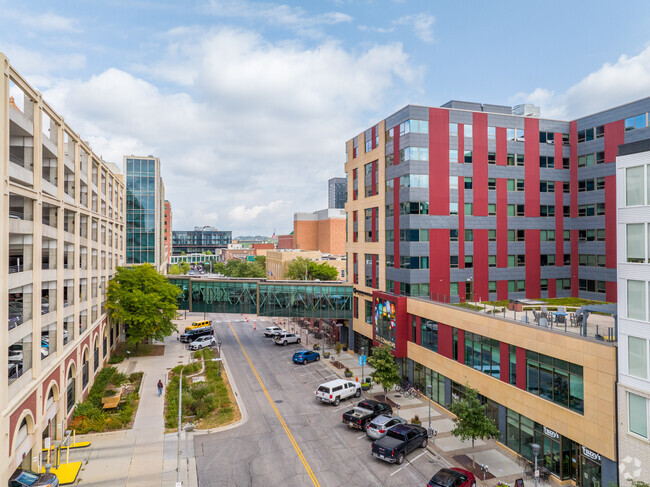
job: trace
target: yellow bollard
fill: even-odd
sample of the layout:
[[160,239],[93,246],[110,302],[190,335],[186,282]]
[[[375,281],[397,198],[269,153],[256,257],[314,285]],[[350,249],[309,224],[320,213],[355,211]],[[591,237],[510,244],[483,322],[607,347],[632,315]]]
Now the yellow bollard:
[[68,444],[66,451],[66,464],[70,463],[69,462],[69,451],[70,447]]
[[75,445],[76,445],[76,430],[73,430],[73,440],[72,444]]

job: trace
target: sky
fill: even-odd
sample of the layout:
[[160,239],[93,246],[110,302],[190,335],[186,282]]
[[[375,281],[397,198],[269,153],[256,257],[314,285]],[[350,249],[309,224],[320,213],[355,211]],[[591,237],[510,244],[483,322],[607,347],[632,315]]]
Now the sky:
[[240,235],[267,235],[291,232],[294,212],[309,212],[327,208],[327,179],[344,176],[345,142],[408,104],[439,106],[452,99],[510,105],[527,102],[541,106],[542,117],[569,120],[650,95],[650,1],[506,1],[322,0],[274,2],[239,0],[189,0],[17,1],[0,0],[0,49],[16,69],[101,157],[122,167],[124,154],[160,156],[167,198],[172,203],[174,231],[208,225]]

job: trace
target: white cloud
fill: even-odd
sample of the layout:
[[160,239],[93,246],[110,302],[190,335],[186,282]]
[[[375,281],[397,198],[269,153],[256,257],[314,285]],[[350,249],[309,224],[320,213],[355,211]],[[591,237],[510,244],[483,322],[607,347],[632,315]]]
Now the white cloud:
[[375,32],[383,34],[390,33],[394,31],[394,27],[388,28],[384,28],[372,26],[362,25],[358,25],[358,29],[365,32]]
[[310,15],[301,7],[294,7],[284,4],[253,2],[245,0],[210,0],[208,10],[211,14],[221,17],[254,19],[274,25],[294,29],[297,33],[313,37],[320,37],[322,33],[319,28],[323,26],[353,21],[351,16],[340,12],[327,12],[322,14]]
[[77,33],[81,32],[76,20],[60,16],[53,13],[45,13],[38,15],[31,15],[22,19],[22,24],[27,28],[35,28],[36,30],[45,31],[72,32]]
[[238,233],[270,233],[275,228],[280,232],[291,231],[294,212],[319,210],[327,205],[327,179],[344,174],[344,143],[388,113],[385,101],[393,88],[398,85],[401,101],[390,95],[390,108],[409,97],[422,83],[422,69],[414,66],[399,44],[376,45],[360,52],[351,52],[335,42],[323,42],[310,49],[297,42],[271,42],[249,31],[224,28],[198,34],[195,30],[169,32],[170,45],[162,59],[148,70],[152,78],[176,79],[183,74],[186,80],[177,89],[164,91],[152,84],[127,72],[112,68],[88,79],[57,79],[43,95],[82,138],[89,140],[96,153],[121,165],[123,154],[154,155],[161,157],[167,197],[172,203],[176,230],[211,224]]
[[86,57],[82,54],[66,54],[34,51],[15,44],[8,44],[3,47],[3,51],[17,70],[24,76],[30,80],[30,84],[36,85],[41,89],[45,89],[50,85],[52,75],[60,73],[67,73],[84,68],[86,64]]
[[394,21],[398,24],[410,27],[414,30],[417,37],[422,41],[427,43],[431,43],[434,41],[433,30],[433,25],[435,21],[435,17],[425,13],[419,13],[414,15],[404,16]]
[[650,45],[636,56],[621,55],[615,63],[605,63],[601,68],[587,76],[569,88],[563,93],[558,93],[542,88],[536,88],[532,93],[518,93],[511,98],[512,103],[532,103],[540,106],[542,116],[551,118],[568,119],[573,119],[593,113],[608,108],[646,97],[650,95]]

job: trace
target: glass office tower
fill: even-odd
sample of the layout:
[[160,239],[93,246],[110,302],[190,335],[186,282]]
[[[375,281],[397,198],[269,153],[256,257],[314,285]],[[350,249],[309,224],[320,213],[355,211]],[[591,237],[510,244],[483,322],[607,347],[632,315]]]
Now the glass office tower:
[[160,159],[152,156],[143,157],[129,156],[124,158],[127,178],[127,242],[126,261],[127,265],[150,263],[160,270],[165,261],[165,248],[163,244],[164,192],[164,187],[160,174]]

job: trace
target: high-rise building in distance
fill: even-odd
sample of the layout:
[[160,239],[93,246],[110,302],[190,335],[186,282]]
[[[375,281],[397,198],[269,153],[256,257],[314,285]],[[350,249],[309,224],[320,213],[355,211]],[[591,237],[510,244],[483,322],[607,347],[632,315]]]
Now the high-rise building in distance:
[[328,208],[344,209],[347,198],[347,182],[346,178],[331,178],[328,182]]

